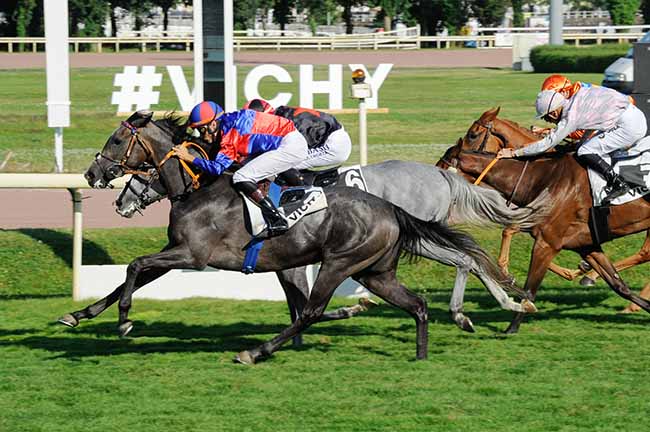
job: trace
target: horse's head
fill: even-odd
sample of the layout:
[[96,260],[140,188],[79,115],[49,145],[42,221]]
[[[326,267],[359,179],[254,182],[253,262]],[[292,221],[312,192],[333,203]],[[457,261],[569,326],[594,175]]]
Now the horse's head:
[[501,107],[496,107],[484,112],[481,117],[472,124],[464,136],[460,140],[460,144],[463,150],[492,151],[497,151],[504,147],[503,137],[495,133],[495,122]]
[[133,175],[119,195],[114,204],[116,207],[116,212],[122,216],[127,218],[131,218],[135,212],[141,212],[149,205],[162,199],[167,195],[167,191],[156,170],[151,169],[148,176],[142,175]]
[[158,130],[151,121],[153,112],[149,111],[138,111],[133,114],[116,129],[108,139],[101,152],[96,155],[95,159],[84,175],[89,185],[95,188],[103,188],[110,187],[110,182],[114,179],[129,173],[134,173],[142,170],[146,163],[155,164],[155,150],[152,144]]
[[541,138],[530,130],[521,126],[515,122],[509,120],[497,118],[501,107],[497,107],[489,110],[483,113],[480,118],[471,125],[466,134],[462,139],[462,149],[475,151],[496,153],[503,148],[521,148]]

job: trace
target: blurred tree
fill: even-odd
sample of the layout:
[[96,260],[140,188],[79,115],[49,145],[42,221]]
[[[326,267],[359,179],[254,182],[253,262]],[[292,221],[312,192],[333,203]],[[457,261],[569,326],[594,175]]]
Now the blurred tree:
[[292,9],[295,5],[295,0],[273,0],[273,17],[275,22],[280,25],[280,30],[284,31],[291,15]]
[[69,0],[69,24],[71,36],[104,36],[104,25],[109,12],[109,4],[104,0]]
[[398,17],[403,18],[400,16],[409,11],[411,4],[411,0],[371,0],[369,5],[382,8],[379,14],[383,21],[383,27],[386,32],[392,30],[392,22]]
[[352,7],[358,6],[363,3],[358,0],[337,0],[338,4],[343,7],[343,11],[341,16],[345,23],[346,30],[346,34],[352,34],[354,26],[353,22]]
[[513,18],[512,27],[525,27],[525,21],[523,13],[523,0],[511,0],[513,11]]
[[117,35],[117,27],[118,13],[117,9],[118,7],[127,11],[129,7],[132,0],[108,0],[110,20],[111,26],[111,36],[116,37]]
[[462,26],[464,26],[467,21],[467,17],[469,16],[469,6],[466,0],[438,0],[441,5],[441,18],[443,27],[447,28],[450,34],[458,34]]
[[[17,5],[12,17],[16,24],[16,36],[20,37],[24,37],[28,36],[28,28],[31,22],[34,10],[36,8],[37,4],[36,0],[18,0]],[[21,52],[23,47],[20,47]]]
[[501,0],[471,0],[468,2],[472,12],[472,16],[476,18],[482,27],[493,27],[501,25],[501,23],[505,15],[507,3]]
[[327,25],[331,23],[337,15],[335,0],[299,0],[296,5],[296,7],[307,15],[308,24],[313,35],[315,35],[317,30],[317,26],[322,25]]
[[641,9],[643,16],[644,25],[645,24],[650,24],[650,0],[643,0],[642,2]]
[[635,24],[636,14],[640,7],[641,0],[607,0],[607,9],[609,10],[613,25],[631,25]]

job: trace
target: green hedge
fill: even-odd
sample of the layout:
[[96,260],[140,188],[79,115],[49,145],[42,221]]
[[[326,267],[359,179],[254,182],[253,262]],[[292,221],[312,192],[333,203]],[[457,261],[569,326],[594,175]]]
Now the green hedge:
[[531,52],[530,57],[530,61],[536,72],[565,72],[601,73],[612,63],[620,57],[624,56],[631,45],[629,44],[608,44],[597,46],[583,47],[542,45],[534,48]]

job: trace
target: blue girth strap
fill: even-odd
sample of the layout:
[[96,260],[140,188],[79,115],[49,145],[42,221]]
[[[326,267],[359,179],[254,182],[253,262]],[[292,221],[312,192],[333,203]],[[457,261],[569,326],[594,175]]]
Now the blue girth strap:
[[[254,273],[259,253],[264,244],[264,240],[255,238],[253,238],[246,251],[246,253],[241,271],[246,274],[250,274]],[[278,207],[281,194],[281,187],[274,182],[272,182],[270,186],[268,195],[270,199],[276,207]]]

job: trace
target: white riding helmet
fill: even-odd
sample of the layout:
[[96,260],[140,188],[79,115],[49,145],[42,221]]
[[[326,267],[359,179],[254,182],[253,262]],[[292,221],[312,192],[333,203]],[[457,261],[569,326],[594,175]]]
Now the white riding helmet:
[[537,114],[536,118],[541,118],[551,112],[563,107],[565,98],[562,94],[556,91],[552,90],[546,90],[539,92],[536,101],[536,108]]

